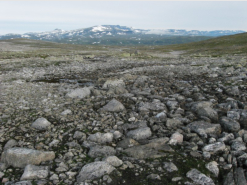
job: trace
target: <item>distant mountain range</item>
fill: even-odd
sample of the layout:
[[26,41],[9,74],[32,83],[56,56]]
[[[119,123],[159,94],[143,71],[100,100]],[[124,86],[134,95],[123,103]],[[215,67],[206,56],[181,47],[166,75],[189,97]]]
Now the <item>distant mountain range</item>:
[[[232,35],[246,32],[241,30],[226,30],[204,31],[192,30],[188,31],[183,29],[135,29],[131,27],[122,26],[116,25],[102,25],[100,26],[95,26],[87,28],[80,29],[67,31],[59,29],[47,32],[38,32],[40,33],[31,32],[23,34],[12,34],[0,35],[0,40],[19,38],[24,38],[49,41],[65,43],[82,44],[104,44],[108,45],[115,44],[147,44],[151,42],[154,45],[172,44],[176,44],[178,42],[172,42],[168,38],[177,38],[183,36],[183,41],[179,41],[178,43],[184,43],[203,40],[213,37],[228,35]],[[166,37],[166,41],[165,40],[161,41]],[[185,35],[187,39],[184,40]],[[158,42],[152,42],[156,40]],[[167,43],[167,38],[169,41]]]

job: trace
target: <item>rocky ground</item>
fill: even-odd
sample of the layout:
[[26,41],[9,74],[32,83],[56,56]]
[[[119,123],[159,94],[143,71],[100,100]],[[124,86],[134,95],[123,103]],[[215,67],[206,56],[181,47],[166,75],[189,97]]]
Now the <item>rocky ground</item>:
[[172,53],[159,58],[117,57],[100,53],[94,56],[74,55],[4,59],[0,60],[1,70],[0,153],[1,151],[0,177],[3,184],[29,185],[34,184],[110,184],[114,185],[119,184],[137,185],[146,184],[164,184],[211,185],[215,184],[234,185],[246,185],[247,167],[247,110],[246,95],[247,81],[246,56],[242,55],[215,57],[195,57],[175,52],[175,57],[171,57]]

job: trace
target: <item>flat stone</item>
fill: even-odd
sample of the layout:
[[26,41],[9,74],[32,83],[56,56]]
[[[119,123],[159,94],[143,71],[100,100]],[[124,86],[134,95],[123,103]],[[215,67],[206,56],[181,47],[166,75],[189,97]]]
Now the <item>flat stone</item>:
[[34,122],[32,123],[31,127],[34,128],[38,130],[47,130],[48,128],[51,124],[48,120],[42,117],[43,118],[39,118]]
[[44,178],[48,177],[50,170],[49,172],[49,167],[47,166],[38,166],[32,165],[30,164],[25,167],[23,175],[21,176],[21,180],[25,180],[40,179],[46,179]]
[[5,163],[14,167],[17,167],[22,168],[29,164],[38,165],[42,162],[45,161],[49,161],[54,159],[55,157],[55,153],[52,151],[47,152],[36,150],[26,148],[22,148],[16,147],[15,148],[11,148],[6,151],[3,152],[2,155],[1,161]]
[[193,122],[188,125],[187,124],[187,128],[190,128],[192,132],[193,131],[200,135],[201,136],[206,137],[207,139],[207,134],[215,134],[217,135],[221,133],[221,125],[219,124],[213,124],[203,121],[196,121],[194,122]]
[[83,182],[87,180],[91,180],[99,178],[107,174],[110,174],[113,170],[114,172],[115,168],[106,162],[104,161],[98,161],[96,162],[90,163],[84,166],[83,167],[80,172],[78,176],[77,177],[77,182],[79,183]]
[[97,145],[92,147],[91,147],[88,154],[89,156],[94,158],[98,157],[102,157],[113,156],[117,153],[116,152],[114,148],[109,146],[101,146]]
[[102,88],[105,89],[111,88],[114,87],[125,87],[125,85],[124,81],[120,79],[121,80],[115,79],[111,80],[108,80],[103,84]]

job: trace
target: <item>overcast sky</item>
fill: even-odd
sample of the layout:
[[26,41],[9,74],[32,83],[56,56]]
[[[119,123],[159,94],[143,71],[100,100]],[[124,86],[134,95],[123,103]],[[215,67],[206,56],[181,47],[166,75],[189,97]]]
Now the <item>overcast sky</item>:
[[226,30],[243,30],[247,31],[247,1],[175,1],[89,1],[0,1],[0,34],[50,31],[58,28],[68,30],[83,28],[99,25],[117,25],[128,26],[136,28],[164,29],[211,30],[217,30],[221,29]]

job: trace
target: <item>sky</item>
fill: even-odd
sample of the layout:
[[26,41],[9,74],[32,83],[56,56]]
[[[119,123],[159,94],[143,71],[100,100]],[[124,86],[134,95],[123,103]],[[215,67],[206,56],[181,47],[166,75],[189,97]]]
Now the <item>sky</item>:
[[135,28],[152,29],[176,29],[199,30],[242,30],[247,31],[247,1],[34,1],[4,1],[0,0],[0,5],[1,9],[0,14],[0,35],[10,33],[19,33],[51,31],[57,28],[65,30],[70,30],[84,28],[99,25],[116,25],[127,26]]

